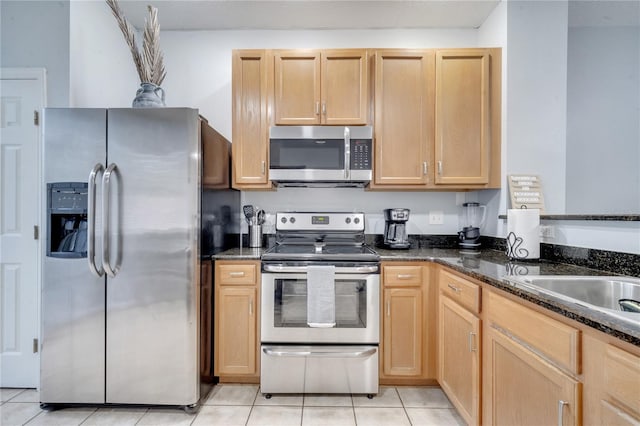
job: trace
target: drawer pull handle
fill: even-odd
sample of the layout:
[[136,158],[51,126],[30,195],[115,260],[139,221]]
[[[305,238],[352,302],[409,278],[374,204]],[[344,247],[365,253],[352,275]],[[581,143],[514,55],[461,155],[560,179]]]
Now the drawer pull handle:
[[389,317],[391,312],[390,311],[390,300],[388,300],[387,303],[387,316]]
[[474,352],[477,351],[477,350],[474,345],[474,337],[476,334],[477,333],[469,332],[469,348],[470,352]]
[[238,277],[243,277],[245,276],[245,272],[240,271],[238,272],[230,272],[229,275],[231,277],[237,278]]
[[253,298],[250,298],[249,303],[249,316],[253,316]]
[[569,403],[565,401],[561,400],[559,400],[558,403],[558,426],[562,426],[563,424],[563,410],[565,405],[569,405]]
[[461,293],[462,289],[455,286],[451,284],[446,285],[455,292],[457,293]]
[[399,274],[398,273],[397,278],[401,280],[405,280],[413,278],[413,275],[409,274]]

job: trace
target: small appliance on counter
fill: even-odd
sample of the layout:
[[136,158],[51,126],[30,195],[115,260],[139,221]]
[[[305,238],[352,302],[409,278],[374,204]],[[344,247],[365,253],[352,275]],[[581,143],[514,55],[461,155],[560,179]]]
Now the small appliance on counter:
[[480,229],[484,224],[486,213],[486,206],[480,204],[476,202],[467,202],[462,204],[462,207],[459,213],[459,225],[462,229],[458,233],[460,247],[467,249],[480,249]]
[[384,209],[385,224],[384,239],[384,245],[389,248],[394,249],[405,249],[410,248],[410,243],[408,239],[408,235],[406,229],[406,224],[409,219],[410,209],[401,208]]

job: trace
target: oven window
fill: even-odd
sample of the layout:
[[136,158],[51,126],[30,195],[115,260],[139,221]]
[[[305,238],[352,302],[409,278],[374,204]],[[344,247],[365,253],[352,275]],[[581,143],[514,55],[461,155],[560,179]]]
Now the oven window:
[[296,139],[272,139],[270,142],[270,169],[309,169],[332,170],[340,170],[344,169],[344,140],[328,139],[324,140],[320,143],[314,140]]
[[[291,328],[307,328],[307,281],[303,279],[275,279],[274,309],[274,327]],[[366,328],[367,324],[366,309],[366,295],[367,289],[365,280],[345,280],[335,279],[335,296],[336,328]]]

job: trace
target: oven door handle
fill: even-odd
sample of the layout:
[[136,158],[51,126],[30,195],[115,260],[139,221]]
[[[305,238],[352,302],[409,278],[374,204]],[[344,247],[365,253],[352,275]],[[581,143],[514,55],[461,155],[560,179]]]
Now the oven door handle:
[[346,351],[339,349],[309,350],[311,349],[284,349],[282,348],[274,349],[266,347],[262,349],[266,355],[280,357],[304,357],[327,358],[364,358],[375,354],[378,348],[373,348],[362,350],[350,351]]
[[[291,273],[306,273],[308,270],[306,266],[295,266],[273,265],[263,265],[264,272]],[[379,266],[376,265],[372,266],[344,267],[335,267],[335,273],[340,274],[352,273],[356,274],[375,273],[379,272]]]

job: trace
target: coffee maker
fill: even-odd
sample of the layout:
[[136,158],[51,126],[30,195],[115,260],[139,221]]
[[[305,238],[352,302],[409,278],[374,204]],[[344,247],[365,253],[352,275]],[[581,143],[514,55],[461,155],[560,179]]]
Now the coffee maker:
[[476,202],[467,202],[462,204],[462,207],[459,214],[459,225],[462,229],[458,232],[459,240],[459,244],[462,248],[471,249],[478,249],[480,246],[480,229],[484,224],[486,212],[486,206],[480,204]]
[[405,249],[410,247],[408,236],[406,230],[406,223],[409,219],[410,210],[401,208],[384,209],[385,224],[384,239],[384,245],[389,248],[396,249]]

